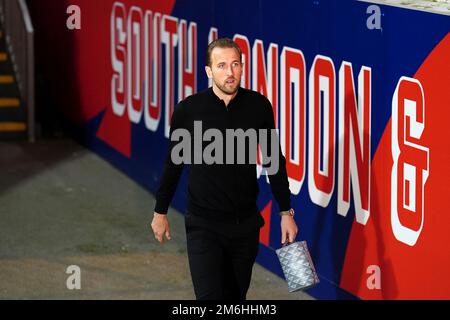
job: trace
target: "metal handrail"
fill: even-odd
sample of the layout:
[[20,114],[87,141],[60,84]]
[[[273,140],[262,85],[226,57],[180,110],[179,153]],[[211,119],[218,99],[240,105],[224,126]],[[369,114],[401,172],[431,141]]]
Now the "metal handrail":
[[25,103],[27,110],[27,116],[28,140],[31,142],[35,141],[35,82],[34,71],[35,67],[34,62],[34,31],[27,5],[25,0],[0,0],[0,19],[2,23],[9,52],[10,52],[14,70],[22,99]]

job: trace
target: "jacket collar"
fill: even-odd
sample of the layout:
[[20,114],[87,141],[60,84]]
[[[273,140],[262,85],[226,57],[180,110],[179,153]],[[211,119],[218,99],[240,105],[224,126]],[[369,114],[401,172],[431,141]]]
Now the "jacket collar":
[[[220,103],[224,103],[223,100],[218,97],[214,92],[212,86],[208,88],[208,93],[214,102]],[[236,96],[230,101],[229,105],[239,100],[242,95],[243,91],[243,88],[239,87]]]

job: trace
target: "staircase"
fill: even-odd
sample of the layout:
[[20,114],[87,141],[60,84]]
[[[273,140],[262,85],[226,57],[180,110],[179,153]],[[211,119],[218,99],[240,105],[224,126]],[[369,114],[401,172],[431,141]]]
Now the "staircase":
[[34,60],[34,31],[28,9],[26,0],[0,0],[0,141],[9,139],[35,141],[35,103]]
[[15,78],[14,73],[13,66],[10,55],[7,50],[4,32],[0,27],[0,140],[25,140],[27,137],[27,113],[24,104],[21,100],[18,83]]

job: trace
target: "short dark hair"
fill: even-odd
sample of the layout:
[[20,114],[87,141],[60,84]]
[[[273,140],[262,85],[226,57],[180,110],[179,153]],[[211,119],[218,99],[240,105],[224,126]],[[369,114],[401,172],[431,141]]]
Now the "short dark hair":
[[212,64],[211,58],[211,54],[214,48],[218,47],[221,48],[232,48],[236,49],[239,55],[239,59],[241,63],[242,61],[242,51],[240,47],[238,46],[236,42],[229,38],[222,38],[212,41],[208,46],[206,56],[206,66],[212,67],[211,66],[211,62]]

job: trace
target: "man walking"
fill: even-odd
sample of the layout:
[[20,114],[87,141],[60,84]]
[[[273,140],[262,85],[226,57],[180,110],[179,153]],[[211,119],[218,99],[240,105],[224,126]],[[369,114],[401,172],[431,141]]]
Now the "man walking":
[[[189,169],[188,196],[187,212],[185,218],[188,258],[196,299],[216,299],[245,300],[251,279],[252,270],[258,251],[260,229],[264,223],[256,204],[258,192],[256,163],[243,163],[219,161],[211,164],[200,162],[190,162]],[[212,87],[186,98],[175,107],[171,120],[169,151],[157,193],[153,220],[151,226],[156,239],[161,243],[171,238],[167,211],[177,187],[183,168],[183,163],[174,162],[172,152],[176,144],[174,133],[178,128],[193,133],[195,124],[201,123],[203,129],[214,129],[224,133],[229,129],[240,130],[273,130],[275,127],[272,107],[269,100],[257,92],[241,88],[240,83],[243,68],[241,48],[229,38],[221,38],[209,44],[207,52],[207,61],[205,69],[208,77],[214,81]],[[272,192],[280,207],[282,243],[294,241],[298,231],[290,201],[290,193],[284,158],[277,143],[277,156],[278,171],[268,175]],[[228,148],[224,153],[231,154]]]

